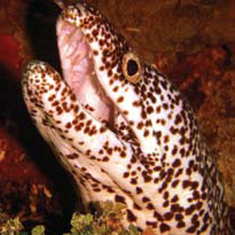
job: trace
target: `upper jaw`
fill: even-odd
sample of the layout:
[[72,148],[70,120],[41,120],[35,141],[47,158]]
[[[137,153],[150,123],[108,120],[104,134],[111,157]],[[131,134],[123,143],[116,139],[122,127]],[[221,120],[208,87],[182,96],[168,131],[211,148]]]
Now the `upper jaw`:
[[[79,11],[75,7],[69,8],[64,10],[57,22],[57,28],[58,46],[63,74],[63,77],[58,75],[61,84],[65,82],[72,93],[76,95],[77,100],[87,112],[89,112],[93,118],[101,122],[105,122],[107,126],[116,133],[114,125],[120,122],[126,122],[124,118],[120,118],[121,114],[109,97],[110,93],[104,90],[98,80],[97,76],[102,76],[101,80],[105,80],[105,70],[102,74],[97,72],[97,69],[101,64],[99,56],[94,56],[91,48],[93,44],[89,41],[85,35],[83,27],[80,27],[77,23],[80,16],[78,15]],[[69,11],[74,11],[76,14],[76,21],[68,16]],[[102,50],[100,49],[99,53],[102,54]],[[86,17],[86,14],[81,17]]]

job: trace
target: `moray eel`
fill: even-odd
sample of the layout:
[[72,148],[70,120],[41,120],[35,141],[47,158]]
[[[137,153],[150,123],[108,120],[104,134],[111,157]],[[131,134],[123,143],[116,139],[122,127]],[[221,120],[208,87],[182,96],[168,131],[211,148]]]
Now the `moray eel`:
[[91,202],[109,201],[124,203],[126,207],[126,215],[123,221],[124,226],[133,223],[143,230],[151,226],[157,234],[171,234],[175,235],[190,234],[208,234],[225,235],[229,234],[230,226],[228,216],[228,209],[224,194],[224,189],[214,163],[204,144],[193,112],[187,102],[166,77],[158,72],[155,68],[142,61],[124,39],[97,10],[85,4],[78,3],[65,7],[57,21],[58,46],[63,73],[63,77],[47,63],[35,60],[28,63],[24,70],[22,83],[24,99],[30,114],[39,131],[52,148],[66,168],[73,176],[79,188],[83,202],[88,208]]

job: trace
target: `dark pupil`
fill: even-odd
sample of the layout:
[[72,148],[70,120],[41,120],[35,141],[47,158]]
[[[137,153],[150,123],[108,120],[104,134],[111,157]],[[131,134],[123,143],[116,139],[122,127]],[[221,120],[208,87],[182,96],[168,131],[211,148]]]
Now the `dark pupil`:
[[132,76],[138,72],[138,65],[135,60],[130,59],[127,64],[127,72],[129,76]]

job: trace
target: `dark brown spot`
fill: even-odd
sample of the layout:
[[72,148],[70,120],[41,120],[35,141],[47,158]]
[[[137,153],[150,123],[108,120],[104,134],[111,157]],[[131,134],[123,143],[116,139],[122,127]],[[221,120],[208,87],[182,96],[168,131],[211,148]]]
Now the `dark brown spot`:
[[117,195],[115,197],[115,202],[117,203],[121,203],[126,204],[125,198],[123,196]]
[[64,126],[69,129],[72,127],[72,124],[69,122]]
[[164,109],[167,110],[168,110],[169,107],[167,103],[164,103],[163,106]]
[[68,154],[67,157],[69,159],[75,159],[79,158],[79,155],[75,153],[71,154]]
[[185,231],[188,233],[195,233],[196,229],[196,226],[193,226],[189,228]]
[[126,153],[123,151],[121,151],[120,154],[121,157],[124,158],[126,157]]
[[182,182],[182,186],[184,190],[185,189],[191,186],[191,181],[187,180],[185,180]]
[[190,205],[187,209],[186,207],[185,213],[186,215],[190,215],[194,212],[196,208],[195,205]]
[[169,201],[167,200],[163,203],[163,207],[168,207],[169,205]]
[[164,200],[165,199],[168,199],[169,195],[169,192],[167,190],[163,195]]
[[115,86],[113,89],[114,92],[117,92],[119,88],[118,86]]
[[156,211],[155,210],[153,215],[154,217],[155,218],[159,221],[163,221],[163,218],[161,214]]
[[176,178],[182,174],[183,172],[183,168],[182,168],[178,169],[178,170],[175,175]]
[[98,55],[98,51],[97,50],[93,50],[93,53],[96,57]]
[[179,199],[180,198],[176,195],[174,195],[171,200],[171,203],[176,203]]
[[[110,79],[109,83],[110,87],[114,82],[114,80],[112,79]],[[112,74],[112,71],[110,69],[108,72],[108,73],[109,78]]]
[[[172,126],[170,129],[170,130],[173,135],[177,134],[178,130],[179,129],[175,128]],[[169,116],[168,118],[170,119]]]
[[193,181],[191,184],[192,189],[197,189],[199,185],[200,184],[196,181]]
[[139,194],[143,193],[143,190],[141,188],[137,187],[136,188],[136,193]]
[[154,110],[152,106],[148,106],[147,109],[147,113],[150,114],[154,112]]
[[144,196],[142,199],[143,202],[145,203],[150,201],[150,199],[149,198]]
[[143,122],[139,122],[137,125],[137,128],[141,130],[142,129],[144,125]]
[[164,137],[164,143],[168,143],[169,141],[169,136],[167,135],[165,136]]
[[177,146],[174,146],[173,151],[172,149],[172,154],[173,156],[176,155],[177,151],[178,151]]
[[142,109],[141,114],[142,119],[146,119],[147,115],[145,111],[143,110]]
[[156,228],[157,226],[157,222],[155,221],[146,221],[146,225],[152,227],[152,228]]
[[181,160],[177,158],[177,160],[176,158],[172,164],[173,167],[176,168],[180,166],[181,164]]
[[185,222],[181,221],[179,221],[176,226],[178,228],[182,228],[186,226]]
[[202,226],[200,231],[202,232],[206,231],[209,225],[208,223],[204,223],[206,224],[202,224],[204,225]]
[[136,185],[138,183],[136,178],[132,178],[130,182],[131,184]]
[[162,170],[162,167],[160,166],[156,166],[155,168],[154,166],[154,171],[158,171],[157,172]]
[[109,160],[110,159],[106,156],[101,160],[104,162],[108,162]]
[[85,119],[86,116],[85,115],[82,111],[79,115],[79,119],[81,120]]
[[200,199],[200,195],[199,191],[195,190],[193,193],[193,197],[195,201],[196,200]]
[[196,204],[197,211],[198,210],[200,210],[202,208],[203,204],[201,201],[198,201]]
[[154,210],[155,209],[153,204],[152,203],[148,203],[146,207],[148,210]]
[[171,211],[174,212],[180,212],[184,209],[181,207],[180,206],[180,205],[176,203],[174,204],[172,204],[171,207]]
[[177,221],[181,221],[185,218],[184,217],[181,213],[177,213],[175,216],[175,220]]
[[138,204],[134,203],[133,206],[133,208],[138,210],[142,210],[142,209]]
[[164,215],[165,220],[169,220],[168,221],[172,219],[174,215],[172,212],[166,212]]
[[118,103],[120,103],[124,101],[124,97],[122,96],[120,96],[117,100]]
[[150,132],[149,134],[149,130],[146,129],[144,132],[144,137],[145,137],[149,136]]
[[134,222],[138,219],[137,218],[133,213],[133,212],[128,209],[127,210],[127,218],[129,222]]
[[140,106],[140,102],[138,101],[134,101],[133,104],[134,107],[139,107]]
[[165,223],[161,223],[160,227],[160,231],[163,233],[167,231],[170,231],[170,226]]
[[108,129],[106,127],[101,127],[99,131],[101,132],[99,133],[103,133]]
[[180,151],[181,156],[184,157],[185,155],[185,149],[183,148],[181,148]]

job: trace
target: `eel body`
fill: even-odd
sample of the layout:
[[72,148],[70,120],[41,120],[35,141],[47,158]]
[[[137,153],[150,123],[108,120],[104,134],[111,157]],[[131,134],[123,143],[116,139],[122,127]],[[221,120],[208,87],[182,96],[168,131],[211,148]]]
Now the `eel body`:
[[22,90],[28,110],[36,126],[44,138],[50,145],[65,167],[73,176],[79,188],[84,204],[88,206],[92,202],[111,200],[115,203],[120,202],[126,204],[126,216],[123,222],[124,226],[133,223],[143,230],[147,227],[152,227],[157,234],[170,234],[174,235],[191,234],[205,234],[228,235],[230,228],[228,216],[228,209],[224,194],[224,190],[217,170],[202,140],[194,114],[187,102],[168,80],[154,68],[141,60],[123,38],[97,10],[83,3],[76,3],[65,8],[57,21],[57,36],[63,76],[56,71],[47,63],[35,60],[28,63],[23,72]]

